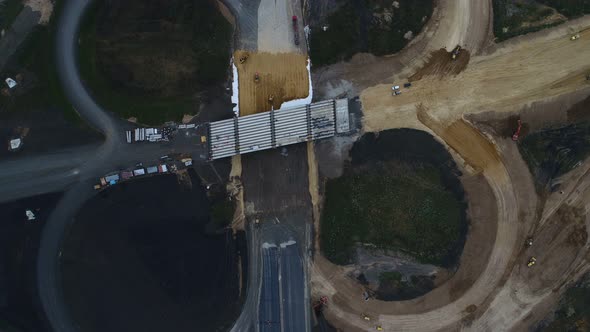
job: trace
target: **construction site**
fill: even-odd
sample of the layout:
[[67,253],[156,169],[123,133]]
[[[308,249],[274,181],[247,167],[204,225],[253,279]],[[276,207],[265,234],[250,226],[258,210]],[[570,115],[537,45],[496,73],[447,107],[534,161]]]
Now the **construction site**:
[[[555,310],[561,295],[589,271],[587,234],[590,191],[590,160],[579,146],[588,143],[581,118],[590,111],[584,102],[589,94],[590,19],[584,17],[547,30],[515,38],[499,44],[493,44],[487,25],[492,18],[486,18],[487,3],[440,1],[435,11],[435,23],[427,24],[423,36],[397,55],[368,62],[354,61],[336,65],[322,73],[322,81],[313,84],[323,97],[338,93],[359,94],[363,113],[363,131],[376,133],[395,128],[412,128],[430,133],[448,149],[463,174],[460,178],[467,198],[470,225],[458,268],[454,275],[425,295],[408,301],[390,302],[373,299],[363,300],[364,285],[349,276],[350,267],[333,265],[317,252],[312,263],[312,293],[316,297],[325,296],[330,300],[322,315],[335,327],[344,331],[376,330],[397,331],[473,330],[520,331],[535,328]],[[553,187],[539,186],[521,152],[528,135],[569,125],[578,128],[576,141],[563,143],[579,152],[566,170],[552,179]],[[321,173],[330,174],[321,167],[333,167],[322,160],[328,149],[320,145],[317,157]],[[449,21],[460,13],[468,13],[469,19],[463,27]],[[338,151],[336,143],[326,143],[344,160],[348,149]],[[376,71],[387,66],[398,68],[379,75]],[[404,82],[411,82],[411,87],[399,88]],[[418,49],[426,56],[414,57]],[[399,94],[391,94],[394,85]]]
[[[46,219],[38,250],[35,284],[47,324],[60,331],[77,331],[81,325],[99,331],[220,329],[234,331],[539,331],[559,320],[561,330],[587,329],[590,314],[579,308],[590,293],[590,242],[590,21],[589,10],[567,14],[551,0],[542,2],[558,20],[520,29],[522,36],[495,25],[494,0],[434,0],[431,14],[420,17],[419,31],[395,31],[406,45],[397,53],[385,55],[358,53],[344,60],[314,69],[309,42],[311,9],[335,6],[333,0],[312,4],[305,0],[219,0],[217,8],[233,26],[234,45],[225,64],[228,75],[224,94],[231,102],[214,121],[182,124],[175,140],[168,141],[163,129],[121,127],[107,110],[96,104],[77,74],[75,58],[76,32],[87,3],[67,1],[58,34],[58,64],[68,95],[83,119],[104,134],[106,143],[81,155],[77,151],[3,163],[0,195],[4,201],[59,189],[64,193]],[[167,173],[172,153],[182,155],[181,168],[207,168],[220,179],[191,188],[179,188],[167,174],[153,178],[161,189],[154,194],[143,179],[143,164],[137,164],[138,179],[116,185],[138,160],[150,160],[147,174]],[[384,1],[377,17],[368,12],[362,19],[394,20],[397,8],[410,0]],[[209,189],[221,192],[223,206],[212,212],[207,197]],[[214,214],[224,215],[214,237],[206,232]],[[100,210],[100,204],[120,195],[113,210]],[[229,177],[218,175],[215,162],[230,167]],[[107,187],[90,190],[99,175]],[[145,289],[153,290],[155,295],[139,303]],[[101,251],[99,244],[112,244],[116,250]],[[89,287],[78,277],[80,270],[93,285]],[[579,292],[577,305],[570,301],[572,291]],[[87,261],[88,251],[103,260]],[[138,207],[139,213],[125,209],[126,205]],[[124,301],[110,305],[120,293]],[[151,268],[157,278],[145,278]],[[99,289],[106,282],[109,292]]]
[[[401,52],[383,58],[359,53],[350,60],[311,70],[312,89],[308,95],[307,58],[293,36],[289,37],[289,20],[298,10],[284,12],[283,0],[258,9],[258,47],[234,52],[239,94],[234,86],[234,104],[238,105],[240,117],[276,109],[287,101],[310,97],[313,90],[313,100],[347,97],[360,106],[360,122],[356,126],[354,110],[350,110],[350,133],[308,145],[305,154],[299,147],[233,157],[232,175],[240,180],[236,219],[262,224],[285,224],[298,231],[314,254],[304,264],[315,314],[310,325],[322,331],[332,328],[339,331],[394,331],[519,330],[534,329],[549,318],[564,292],[590,270],[586,263],[588,215],[590,162],[583,146],[585,138],[560,142],[555,150],[574,149],[561,172],[552,172],[551,186],[540,186],[535,175],[537,164],[551,156],[523,157],[522,149],[534,150],[537,145],[565,132],[587,135],[578,119],[587,119],[588,106],[582,106],[589,94],[590,18],[583,17],[546,30],[495,43],[492,28],[491,1],[437,1],[431,19]],[[325,252],[329,239],[342,240],[340,218],[326,224],[322,215],[327,203],[327,182],[347,174],[355,159],[353,146],[366,135],[384,135],[401,128],[425,132],[446,150],[456,168],[456,181],[465,198],[467,225],[466,232],[454,248],[455,263],[446,270],[439,265],[417,264],[388,252],[366,249],[375,243],[354,244],[350,255],[334,263],[334,252]],[[377,278],[394,286],[412,279],[417,288],[401,293],[383,293],[369,285]],[[399,149],[384,146],[371,150],[367,158],[400,158]],[[402,136],[390,143],[427,148]],[[383,232],[380,224],[366,224],[362,233]],[[360,257],[370,263],[365,275],[354,261]],[[389,270],[375,274],[375,266],[386,266]],[[386,185],[400,185],[387,179]],[[368,212],[380,207],[369,205]],[[578,129],[560,129],[568,125]],[[267,26],[260,22],[275,22]]]

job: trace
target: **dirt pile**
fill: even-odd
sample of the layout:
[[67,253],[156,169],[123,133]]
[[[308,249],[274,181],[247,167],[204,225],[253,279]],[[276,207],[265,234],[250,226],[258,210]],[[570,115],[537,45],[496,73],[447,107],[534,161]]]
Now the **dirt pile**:
[[[291,100],[308,97],[309,92],[309,75],[307,69],[307,58],[304,54],[288,53],[273,54],[269,53],[255,53],[237,50],[234,54],[235,64],[238,70],[239,88],[239,107],[241,116],[258,113],[280,108],[282,103]],[[248,58],[242,63],[238,60],[243,57]],[[258,73],[258,81],[254,78]]]
[[465,50],[461,51],[455,60],[451,59],[451,52],[447,52],[443,47],[440,50],[432,52],[428,61],[424,66],[409,77],[409,81],[416,81],[421,79],[425,76],[433,76],[444,77],[450,75],[455,76],[464,70],[467,66],[471,57],[469,51]]

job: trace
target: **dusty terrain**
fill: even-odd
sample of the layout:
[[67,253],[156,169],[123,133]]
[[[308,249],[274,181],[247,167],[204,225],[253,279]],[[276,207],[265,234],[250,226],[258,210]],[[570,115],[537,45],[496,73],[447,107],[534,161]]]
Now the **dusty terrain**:
[[[443,0],[437,10],[444,10],[449,16],[438,13],[440,21],[455,17],[462,24],[444,25],[458,29],[438,28],[436,16],[429,28],[425,33],[422,40],[390,59],[366,58],[366,63],[353,61],[329,72],[325,95],[360,92],[364,115],[363,131],[374,132],[394,128],[409,127],[428,131],[447,146],[467,175],[463,180],[470,203],[470,212],[475,225],[491,227],[478,236],[475,227],[471,230],[462,258],[463,263],[454,277],[437,289],[416,300],[400,302],[362,301],[360,285],[345,276],[345,268],[332,265],[317,254],[312,270],[312,295],[328,295],[332,301],[324,312],[330,323],[347,331],[372,330],[377,323],[388,331],[470,330],[474,331],[524,329],[523,322],[530,324],[544,317],[536,310],[546,310],[567,285],[588,269],[586,264],[589,199],[590,159],[575,170],[576,176],[564,175],[564,193],[557,197],[549,197],[546,205],[537,197],[532,178],[514,143],[507,137],[498,135],[466,120],[468,114],[499,112],[510,114],[527,108],[530,116],[535,103],[556,102],[563,96],[565,105],[588,94],[590,90],[582,75],[590,70],[590,17],[584,17],[553,29],[517,38],[482,51],[487,42],[486,38],[470,40],[472,24],[481,26],[472,32],[484,31],[483,25],[473,20],[490,14],[470,6],[467,1],[448,2]],[[416,45],[421,42],[432,47],[437,35],[441,43],[419,58],[414,60],[399,74],[387,72],[370,76],[376,68],[395,68],[409,53],[421,50]],[[465,45],[470,54],[467,64],[458,70],[456,65],[432,52],[446,46],[448,51],[455,44]],[[391,96],[391,83],[371,85],[392,77],[408,77],[417,72],[412,87],[398,96]],[[470,7],[463,17],[454,16],[453,5]],[[488,195],[484,186],[469,184],[470,178],[485,181],[489,187]],[[538,266],[528,269],[525,264],[532,255],[537,257]],[[523,247],[526,236],[534,236],[536,242],[529,248]],[[569,34],[580,30],[581,40],[569,41]],[[362,312],[372,317],[370,323],[361,318]],[[350,86],[342,82],[345,77],[352,77]],[[480,244],[480,248],[473,247],[473,240]],[[477,205],[475,199],[487,199]]]
[[[241,116],[264,112],[280,108],[282,103],[286,101],[307,97],[309,93],[309,77],[307,69],[307,58],[304,54],[292,53],[283,53],[277,54],[236,51],[233,59],[239,59],[247,53],[248,59],[242,64],[237,60],[235,65],[238,69],[239,89],[239,107]],[[259,76],[259,81],[255,83],[256,72]],[[273,101],[268,100],[272,95]]]
[[450,51],[457,45],[461,45],[474,56],[482,52],[491,44],[492,38],[491,0],[474,1],[464,0],[457,1],[443,0],[437,2],[431,19],[425,26],[422,32],[409,43],[405,49],[393,56],[377,57],[370,54],[358,54],[349,61],[327,66],[314,73],[313,78],[315,92],[329,99],[341,95],[352,97],[359,95],[364,89],[379,83],[391,83],[411,75],[425,63],[429,54],[442,48]]

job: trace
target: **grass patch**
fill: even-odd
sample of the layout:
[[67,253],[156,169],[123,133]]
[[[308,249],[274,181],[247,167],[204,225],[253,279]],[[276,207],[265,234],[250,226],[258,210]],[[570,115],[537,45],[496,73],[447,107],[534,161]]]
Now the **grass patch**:
[[6,69],[4,75],[13,77],[18,73],[23,73],[33,81],[25,84],[32,86],[25,94],[10,97],[0,96],[0,107],[6,112],[25,112],[29,110],[36,110],[49,107],[62,109],[66,119],[81,126],[82,121],[69,102],[66,97],[55,66],[55,39],[56,27],[62,3],[61,1],[57,1],[54,8],[54,13],[47,26],[37,26],[24,42],[14,56],[17,60],[15,65]]
[[381,272],[379,276],[379,281],[382,282],[401,282],[402,278],[402,274],[396,271],[388,271],[386,272]]
[[360,36],[359,17],[356,13],[351,2],[345,2],[338,10],[327,18],[328,29],[324,31],[319,27],[312,28],[312,32],[310,36],[310,56],[314,66],[320,66],[350,59],[360,48],[359,44]]
[[10,27],[24,7],[22,0],[5,0],[0,6],[0,29],[6,29],[10,28]]
[[520,142],[518,146],[521,154],[535,178],[538,186],[543,188],[551,184],[551,180],[556,178],[570,171],[578,165],[583,160],[590,155],[590,121],[573,124],[564,127],[548,129],[526,135]]
[[549,20],[547,19],[554,14],[553,8],[560,14],[564,15],[568,19],[578,17],[590,13],[590,1],[586,0],[540,0],[534,1],[512,0],[493,0],[494,24],[494,33],[498,41],[502,41],[515,36],[537,31],[558,25],[566,21],[562,19]]
[[399,5],[397,9],[393,4],[394,0],[370,0],[366,1],[346,0],[339,0],[339,8],[325,20],[329,30],[323,32],[322,25],[312,26],[312,33],[310,37],[310,55],[314,65],[321,66],[349,59],[357,52],[368,52],[378,55],[392,54],[402,49],[410,41],[403,36],[411,30],[413,35],[418,34],[433,12],[433,0],[398,0]]
[[[167,6],[164,12],[138,2],[133,15],[124,14],[119,20],[117,15],[109,15],[113,5],[108,2],[99,2],[89,11],[83,22],[80,34],[79,65],[82,77],[99,104],[125,118],[136,116],[141,123],[158,124],[172,120],[180,120],[183,114],[193,114],[197,112],[199,103],[198,93],[225,80],[228,66],[232,27],[209,1],[192,2],[177,0]],[[124,8],[135,3],[124,3]],[[129,38],[129,34],[137,37]]]
[[562,14],[569,18],[573,18],[577,17],[590,13],[590,1],[586,0],[537,0],[541,3],[554,8]]
[[463,216],[464,203],[458,200],[453,193],[448,190],[443,183],[439,169],[429,164],[414,164],[399,168],[391,163],[377,163],[368,169],[360,169],[333,180],[327,181],[325,206],[323,212],[321,226],[321,236],[322,250],[327,258],[337,264],[347,264],[352,262],[354,248],[357,243],[370,244],[378,248],[398,250],[410,254],[420,262],[442,265],[446,265],[449,256],[461,240],[462,226],[465,220]]

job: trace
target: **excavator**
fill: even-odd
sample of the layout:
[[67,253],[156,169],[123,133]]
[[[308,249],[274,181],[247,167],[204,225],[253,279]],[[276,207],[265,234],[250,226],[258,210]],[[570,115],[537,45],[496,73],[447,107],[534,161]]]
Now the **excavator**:
[[459,55],[461,50],[461,46],[459,45],[457,45],[454,49],[451,54],[451,58],[452,60],[456,60],[456,59]]
[[248,54],[246,53],[242,55],[239,59],[239,63],[241,64],[245,63],[248,58]]

